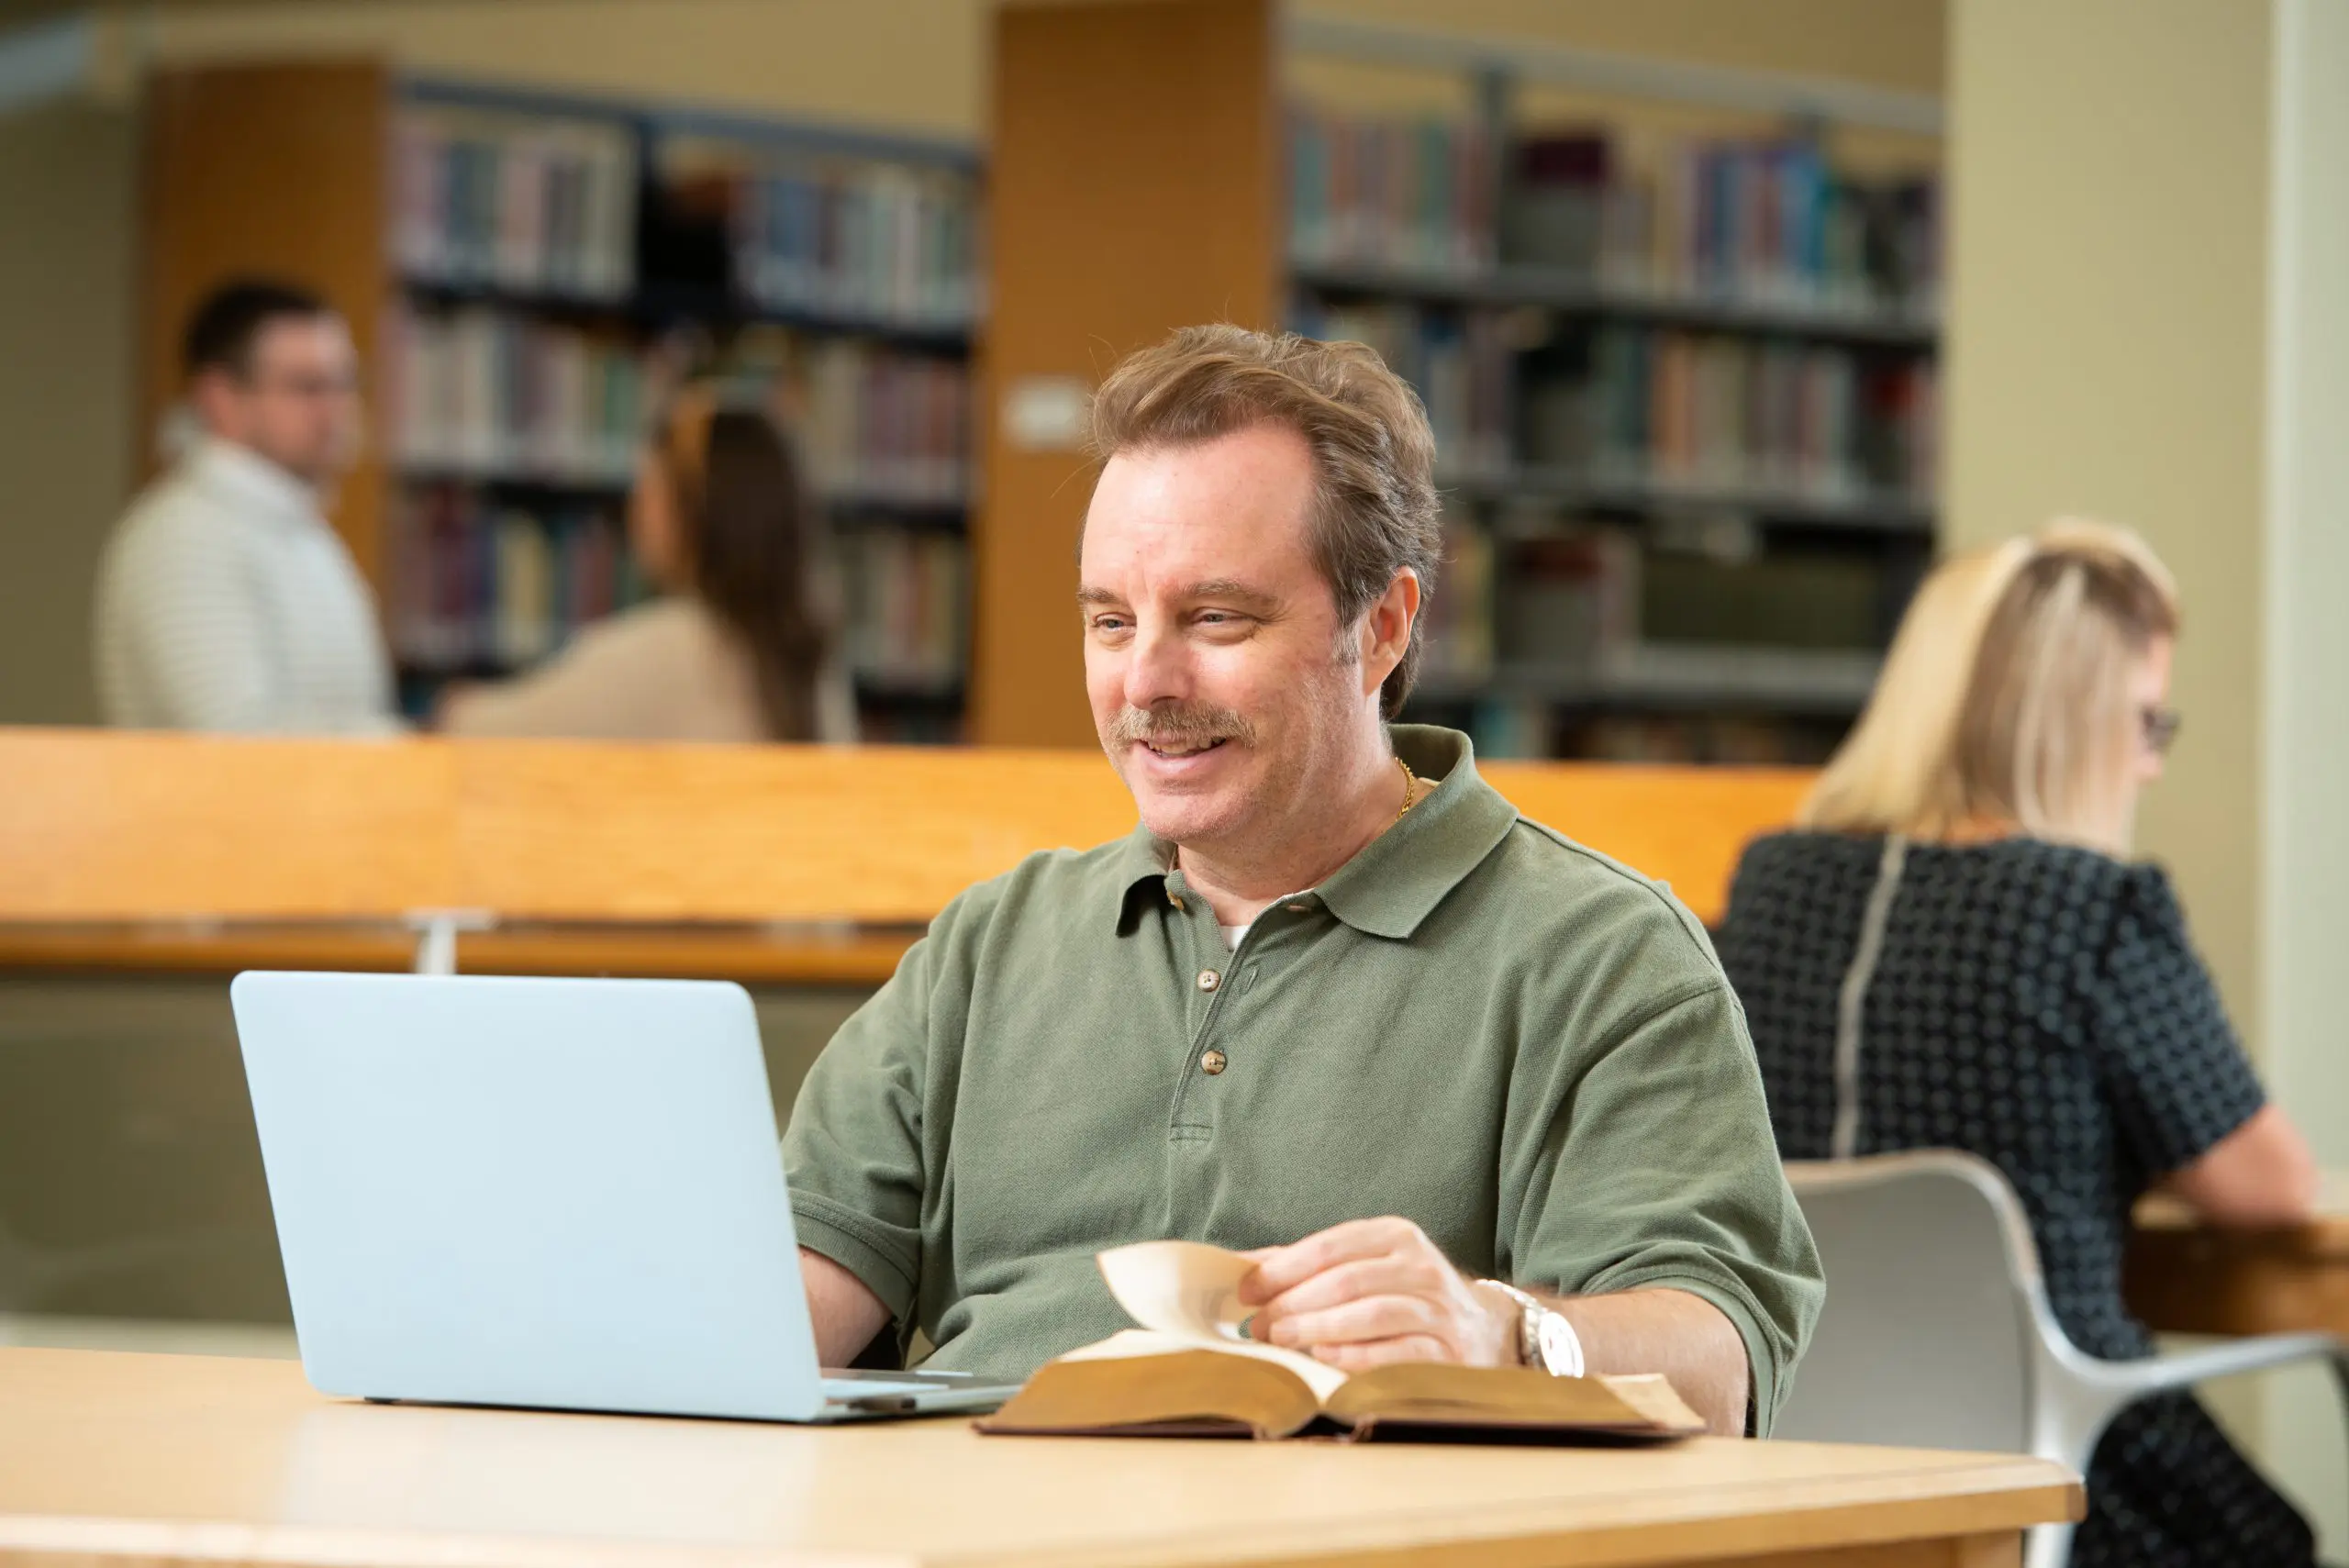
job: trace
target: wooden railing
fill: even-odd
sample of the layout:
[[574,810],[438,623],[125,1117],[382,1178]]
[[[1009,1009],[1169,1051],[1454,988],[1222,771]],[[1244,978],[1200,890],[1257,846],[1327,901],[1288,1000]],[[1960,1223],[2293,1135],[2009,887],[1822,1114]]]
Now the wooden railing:
[[[872,983],[886,974],[913,932],[958,892],[1042,848],[1094,845],[1131,828],[1132,801],[1098,754],[1069,751],[618,745],[556,742],[262,740],[61,730],[0,730],[0,964],[225,969],[268,962],[362,967],[403,966],[412,929],[475,931],[462,937],[466,969],[743,973],[746,977]],[[1672,884],[1703,918],[1719,916],[1737,855],[1748,838],[1789,821],[1809,775],[1791,771],[1489,763],[1482,771],[1523,812]]]

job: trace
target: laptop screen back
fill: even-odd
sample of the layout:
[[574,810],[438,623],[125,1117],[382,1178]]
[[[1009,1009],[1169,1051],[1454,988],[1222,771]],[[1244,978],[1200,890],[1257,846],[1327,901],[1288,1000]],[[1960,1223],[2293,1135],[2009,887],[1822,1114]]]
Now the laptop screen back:
[[245,973],[231,992],[305,1370],[328,1394],[457,1403],[804,1419],[823,1405],[754,1009],[740,986],[718,983]]

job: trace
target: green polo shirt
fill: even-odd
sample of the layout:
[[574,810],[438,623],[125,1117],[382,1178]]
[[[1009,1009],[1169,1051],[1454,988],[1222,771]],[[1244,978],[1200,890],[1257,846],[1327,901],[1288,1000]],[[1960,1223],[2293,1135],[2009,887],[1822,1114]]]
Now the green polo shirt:
[[1467,1273],[1571,1295],[1670,1286],[1707,1298],[1736,1325],[1749,1351],[1755,1429],[1766,1433],[1823,1296],[1819,1258],[1781,1171],[1743,1016],[1698,923],[1663,887],[1520,815],[1477,775],[1466,737],[1432,728],[1396,727],[1397,751],[1439,788],[1319,886],[1271,906],[1229,951],[1211,911],[1146,831],[1090,851],[1042,852],[960,896],[820,1055],[799,1095],[784,1142],[798,1241],[853,1272],[895,1314],[902,1340],[918,1327],[937,1348],[930,1366],[1022,1375],[1050,1357],[1130,1326],[1093,1265],[1097,1251],[1142,1239],[1182,1238],[1241,1249],[1285,1243],[1347,1219],[1394,1214],[1414,1220]]

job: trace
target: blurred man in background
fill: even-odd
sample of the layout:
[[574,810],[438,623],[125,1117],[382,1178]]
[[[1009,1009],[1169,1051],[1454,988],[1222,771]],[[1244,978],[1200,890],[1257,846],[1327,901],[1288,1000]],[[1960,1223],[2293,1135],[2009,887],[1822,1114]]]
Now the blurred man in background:
[[194,313],[184,341],[187,397],[201,437],[134,505],[109,542],[98,573],[95,621],[97,680],[107,722],[123,727],[246,732],[362,733],[397,728],[390,666],[371,592],[324,511],[357,454],[362,428],[357,360],[346,322],[316,295],[280,284],[249,279],[220,286]]

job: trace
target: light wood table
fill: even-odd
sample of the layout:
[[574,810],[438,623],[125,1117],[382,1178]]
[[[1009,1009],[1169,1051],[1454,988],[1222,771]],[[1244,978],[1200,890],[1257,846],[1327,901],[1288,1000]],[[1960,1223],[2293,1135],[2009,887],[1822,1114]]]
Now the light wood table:
[[2228,1230],[2200,1223],[2182,1204],[2152,1199],[2140,1207],[2125,1264],[2124,1289],[2131,1308],[2154,1329],[2171,1332],[2233,1336],[2324,1330],[2349,1340],[2349,1172],[2327,1172],[2320,1218],[2306,1225],[2259,1231]]
[[1842,1568],[1987,1568],[2016,1563],[2021,1529],[2078,1515],[2079,1487],[2061,1467],[2025,1458],[1713,1440],[1638,1450],[989,1438],[946,1420],[837,1429],[359,1405],[317,1396],[291,1362],[0,1349],[0,1563],[265,1563],[340,1568],[732,1568],[755,1564],[1449,1564],[1822,1563]]

